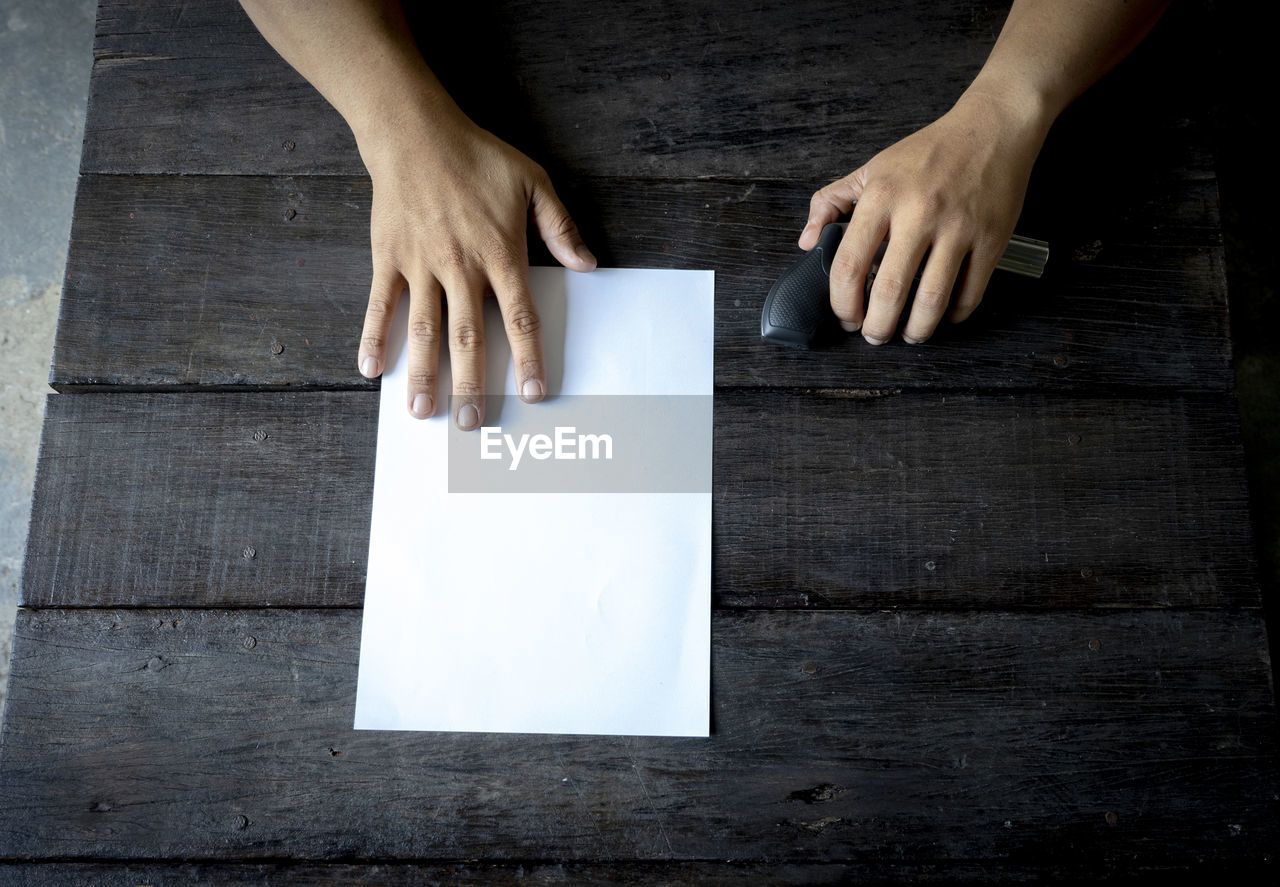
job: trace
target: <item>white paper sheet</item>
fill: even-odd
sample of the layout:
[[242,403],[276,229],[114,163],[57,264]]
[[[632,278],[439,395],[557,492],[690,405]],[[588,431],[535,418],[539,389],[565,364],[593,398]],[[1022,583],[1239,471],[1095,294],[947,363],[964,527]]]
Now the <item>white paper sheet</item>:
[[[449,494],[447,483],[447,415],[423,421],[409,416],[403,347],[407,297],[402,302],[382,382],[371,534],[355,719],[357,729],[706,736],[709,732],[711,493]],[[552,394],[713,394],[713,271],[602,269],[583,275],[558,268],[531,268]],[[495,301],[487,304],[487,391],[515,395],[510,354]],[[443,349],[438,394],[445,405],[451,382]]]

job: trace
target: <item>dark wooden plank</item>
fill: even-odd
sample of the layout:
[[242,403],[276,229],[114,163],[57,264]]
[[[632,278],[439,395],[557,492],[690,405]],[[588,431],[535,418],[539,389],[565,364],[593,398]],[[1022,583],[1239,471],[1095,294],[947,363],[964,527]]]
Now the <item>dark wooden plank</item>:
[[[812,353],[779,348],[759,341],[760,306],[773,280],[800,255],[789,220],[804,218],[809,189],[792,182],[581,180],[564,192],[589,225],[586,234],[605,264],[634,267],[687,267],[716,269],[716,377],[718,385],[866,388],[912,386],[1096,390],[1099,386],[1223,390],[1231,387],[1226,304],[1214,180],[1182,178],[1085,203],[1062,198],[1063,212],[1041,219],[1034,230],[1054,243],[1049,273],[1041,282],[1008,277],[995,283],[980,314],[960,327],[945,329],[926,347],[870,347],[858,336],[833,335]],[[105,386],[368,387],[354,366],[371,268],[367,231],[370,188],[365,178],[88,176],[80,184],[51,379],[63,391]]]
[[1236,414],[1233,403],[1207,399],[1123,400],[1029,396],[927,395],[837,400],[777,394],[717,398],[714,556],[715,598],[721,606],[926,606],[1025,608],[1140,606],[1256,606],[1258,599]]
[[1251,878],[1247,883],[1263,883],[1262,878],[1274,877],[1275,865],[1269,858],[1254,860],[1215,860],[1211,863],[1164,863],[1102,866],[1085,864],[1013,865],[996,862],[954,863],[765,863],[758,862],[488,863],[475,861],[429,864],[410,863],[320,864],[292,863],[0,863],[0,885],[7,887],[159,887],[236,887],[240,885],[321,885],[447,887],[454,885],[571,885],[575,887],[611,887],[615,885],[650,885],[654,887],[730,887],[766,885],[931,884],[963,885],[1044,884],[1085,877],[1110,883],[1151,880],[1199,871],[1217,878]]
[[[955,5],[918,0],[852,4],[826,0],[747,6],[710,0],[673,4],[631,0],[588,15],[571,0],[479,2],[421,9],[417,29],[424,54],[467,112],[544,163],[592,175],[796,177],[821,183],[846,173],[880,149],[945,112],[980,68],[1003,21],[1009,3],[992,0]],[[232,0],[188,6],[159,0],[106,0],[100,6],[83,164],[85,172],[353,174],[363,171],[352,139],[340,117],[272,51]],[[1181,4],[1094,104],[1085,129],[1107,129],[1107,154],[1124,153],[1133,134],[1165,130],[1152,146],[1186,138],[1177,125],[1210,87],[1199,66],[1186,61],[1201,56],[1206,4]],[[1104,191],[1084,176],[1091,200]]]
[[732,885],[830,885],[883,882],[893,879],[929,884],[987,883],[998,873],[1006,883],[1043,883],[1044,872],[1010,872],[998,865],[875,865],[804,863],[783,864],[719,862],[625,863],[486,863],[473,861],[442,864],[305,864],[283,863],[242,864],[86,863],[0,863],[0,887],[45,887],[53,882],[63,887],[135,887],[180,884],[184,887],[287,884],[292,885],[431,885],[572,885],[578,887],[644,884],[671,887],[728,887]]
[[[716,396],[713,591],[719,606],[1033,608],[1258,606],[1236,415],[1231,399],[1172,397],[1158,400],[1079,398],[1025,394],[980,396],[914,392],[860,399],[734,389]],[[360,606],[364,583],[378,405],[374,392],[76,395],[53,397],[48,403],[24,576],[23,598],[27,606],[178,605]]]
[[87,606],[118,582],[122,605],[156,603],[187,586],[207,605],[360,605],[366,565],[378,405],[376,392],[333,395],[246,394],[235,396],[78,395],[50,398],[44,429],[43,500],[49,509],[31,526],[27,562],[33,571],[28,602],[76,599]]
[[352,731],[360,622],[359,611],[50,610],[20,612],[0,765],[0,848],[16,859],[570,860],[916,861],[1109,866],[1259,859],[1274,852],[1279,831],[1275,731],[1262,621],[1257,614],[1212,611],[955,615],[763,612],[717,615],[713,628],[713,736],[707,740]]
[[[423,52],[467,111],[526,148],[544,132],[548,150],[575,168],[609,175],[640,168],[655,175],[748,174],[782,149],[817,166],[834,155],[844,162],[849,144],[868,148],[900,137],[910,120],[937,116],[957,96],[984,60],[1007,7],[997,1],[971,5],[960,11],[917,0],[888,9],[858,8],[828,1],[749,9],[706,0],[689,4],[617,3],[585,20],[573,3],[483,2],[422,13]],[[191,8],[136,1],[101,4],[84,163],[85,170],[183,172],[357,172],[363,169],[342,119],[274,53],[233,3],[223,1]],[[779,120],[773,108],[798,106],[824,124],[804,132]]]

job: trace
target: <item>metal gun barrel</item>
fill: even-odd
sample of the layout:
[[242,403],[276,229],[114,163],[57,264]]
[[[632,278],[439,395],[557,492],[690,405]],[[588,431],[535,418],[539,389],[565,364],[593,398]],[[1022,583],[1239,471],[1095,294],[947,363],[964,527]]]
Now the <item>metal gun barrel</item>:
[[996,269],[1034,278],[1041,278],[1049,255],[1049,244],[1044,241],[1015,234],[1011,239],[1008,246],[996,266]]

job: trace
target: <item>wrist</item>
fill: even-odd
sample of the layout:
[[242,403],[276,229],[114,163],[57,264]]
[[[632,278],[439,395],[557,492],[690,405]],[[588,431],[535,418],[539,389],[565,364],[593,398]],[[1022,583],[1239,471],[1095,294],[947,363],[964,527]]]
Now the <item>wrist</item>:
[[466,141],[477,128],[442,89],[435,91],[428,89],[412,89],[389,96],[387,101],[369,101],[355,118],[349,120],[362,159],[372,176],[398,162],[401,157],[412,158],[412,163],[421,163],[423,156],[452,152],[460,142]]
[[1049,97],[1029,83],[1013,77],[1003,77],[984,69],[957,101],[955,107],[956,111],[978,115],[990,121],[989,125],[998,126],[998,131],[1038,150],[1047,136],[1049,129],[1060,110]]
[[458,134],[473,125],[457,105],[416,51],[394,46],[392,50],[373,58],[363,71],[351,78],[339,94],[330,98],[351,129],[367,167],[399,143],[415,142],[421,151],[423,143]]

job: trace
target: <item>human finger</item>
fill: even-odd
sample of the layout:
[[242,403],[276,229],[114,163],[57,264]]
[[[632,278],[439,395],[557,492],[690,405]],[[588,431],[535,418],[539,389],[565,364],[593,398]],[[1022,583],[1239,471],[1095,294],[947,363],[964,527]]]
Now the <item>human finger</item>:
[[955,238],[935,242],[931,248],[913,298],[908,320],[903,333],[903,339],[910,344],[923,343],[933,335],[939,323],[946,312],[957,277],[966,253],[965,244]]
[[922,229],[910,229],[897,233],[889,242],[868,296],[866,314],[862,327],[864,339],[870,344],[877,345],[887,342],[896,332],[900,316],[908,298],[913,280],[929,245],[929,238]]
[[476,280],[459,277],[456,282],[445,281],[445,290],[447,301],[450,363],[453,400],[452,409],[454,421],[460,430],[468,431],[480,426],[484,413],[484,329],[482,300],[483,288]]
[[432,275],[424,275],[411,283],[407,344],[409,409],[416,418],[427,418],[434,414],[436,406],[436,395],[442,315],[443,288]]
[[399,297],[405,286],[405,279],[395,268],[385,265],[376,265],[374,271],[357,360],[358,368],[363,376],[371,379],[380,376],[385,366],[386,346],[392,320]]
[[844,329],[850,332],[860,329],[865,316],[865,294],[866,280],[877,252],[888,231],[888,216],[865,202],[855,214],[843,236],[830,270],[830,300],[832,309]]
[[541,169],[535,179],[530,200],[531,210],[535,228],[553,256],[567,268],[583,272],[593,270],[597,264],[596,259],[584,242],[574,221],[552,187],[549,177]]
[[860,198],[865,183],[866,167],[864,166],[845,177],[829,184],[812,194],[808,218],[799,240],[799,247],[807,251],[814,247],[825,225],[839,220],[841,216],[851,212],[854,204]]
[[956,323],[966,320],[977,308],[981,302],[992,274],[1003,252],[1003,246],[989,241],[982,241],[976,244],[969,257],[969,261],[961,273],[957,296],[947,316],[948,321]]
[[541,340],[541,322],[534,303],[527,264],[508,267],[490,277],[501,310],[505,329],[512,352],[516,389],[524,402],[533,403],[542,399],[546,392],[546,382]]

